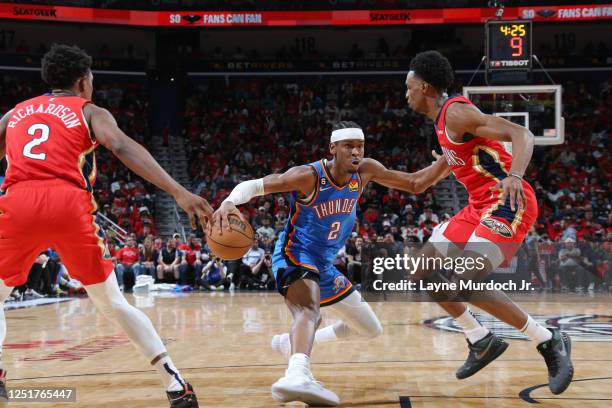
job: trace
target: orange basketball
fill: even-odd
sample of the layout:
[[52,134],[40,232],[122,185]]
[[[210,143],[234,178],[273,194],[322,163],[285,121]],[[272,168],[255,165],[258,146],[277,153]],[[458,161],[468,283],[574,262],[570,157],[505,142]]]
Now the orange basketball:
[[224,229],[221,235],[217,224],[207,239],[208,246],[215,255],[227,260],[233,260],[241,258],[249,249],[252,245],[254,238],[254,232],[250,224],[244,222],[241,218],[234,214],[229,214],[228,219],[230,230]]

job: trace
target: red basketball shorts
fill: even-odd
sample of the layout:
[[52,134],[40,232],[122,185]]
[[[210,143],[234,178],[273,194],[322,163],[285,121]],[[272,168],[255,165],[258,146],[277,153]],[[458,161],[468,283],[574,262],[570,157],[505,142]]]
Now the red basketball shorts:
[[113,270],[113,265],[103,240],[98,234],[99,228],[95,221],[95,213],[97,206],[93,197],[89,192],[60,180],[52,181],[30,181],[22,182],[10,187],[5,195],[0,197],[0,277],[6,286],[18,286],[25,283],[32,265],[40,253],[51,247],[56,250],[71,276],[86,285],[104,282]]
[[534,192],[528,184],[524,183],[524,189],[527,200],[524,208],[515,208],[514,212],[510,207],[509,198],[501,202],[499,192],[493,192],[488,199],[469,204],[448,221],[439,225],[434,229],[430,240],[443,255],[447,256],[455,250],[467,250],[487,254],[495,268],[505,262],[509,262],[518,250],[525,237],[535,222],[538,214],[537,202]]

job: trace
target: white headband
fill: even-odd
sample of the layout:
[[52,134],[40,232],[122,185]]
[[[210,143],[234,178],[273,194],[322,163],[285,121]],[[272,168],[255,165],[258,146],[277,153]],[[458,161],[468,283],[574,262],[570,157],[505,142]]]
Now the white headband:
[[339,129],[332,132],[331,137],[331,143],[335,143],[339,141],[346,140],[364,140],[364,134],[361,128],[344,128],[343,129]]

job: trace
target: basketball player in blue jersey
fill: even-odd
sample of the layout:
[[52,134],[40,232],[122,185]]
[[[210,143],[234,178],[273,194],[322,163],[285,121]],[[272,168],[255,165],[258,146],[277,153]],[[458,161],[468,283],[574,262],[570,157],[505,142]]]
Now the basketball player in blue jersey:
[[[322,160],[306,165],[294,167],[282,174],[272,174],[261,179],[245,181],[237,185],[215,213],[214,220],[221,229],[229,227],[227,219],[229,214],[241,215],[235,205],[244,204],[254,197],[272,193],[292,192],[291,208],[287,224],[277,240],[273,258],[273,267],[279,292],[283,295],[294,319],[290,335],[291,354],[285,375],[272,386],[272,397],[281,402],[300,401],[313,405],[336,406],[339,402],[338,396],[315,381],[310,369],[310,355],[315,339],[323,341],[356,333],[368,337],[374,337],[382,333],[381,324],[369,305],[363,301],[348,279],[333,266],[334,258],[349,236],[355,223],[358,200],[366,184],[372,181],[391,188],[412,192],[421,192],[447,175],[445,171],[426,169],[411,174],[387,169],[376,160],[364,158],[364,133],[355,122],[341,122],[334,126],[331,137],[330,150],[333,160]],[[332,306],[343,317],[344,321],[317,331],[321,319],[319,306]],[[438,160],[429,167],[445,165]]]

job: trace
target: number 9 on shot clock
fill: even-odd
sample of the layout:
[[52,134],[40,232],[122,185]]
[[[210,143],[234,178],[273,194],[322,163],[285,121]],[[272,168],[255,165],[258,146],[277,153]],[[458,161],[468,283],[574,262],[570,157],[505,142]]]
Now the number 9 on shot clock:
[[487,67],[489,71],[504,70],[531,70],[532,64],[532,26],[531,21],[523,20],[508,21],[498,20],[494,20],[486,22],[486,45]]

